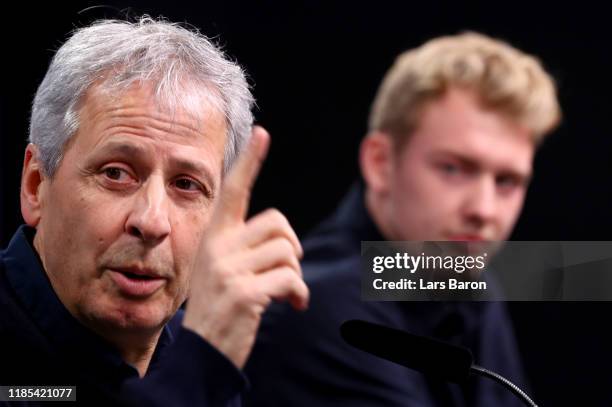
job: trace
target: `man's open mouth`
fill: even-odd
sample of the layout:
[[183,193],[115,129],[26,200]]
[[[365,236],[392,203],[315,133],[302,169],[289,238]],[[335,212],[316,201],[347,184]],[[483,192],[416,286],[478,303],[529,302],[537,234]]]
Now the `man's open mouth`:
[[125,272],[119,271],[127,277],[132,279],[143,280],[148,280],[155,279],[157,278],[152,276],[146,275],[142,275],[129,272]]
[[110,269],[109,271],[111,278],[121,293],[129,297],[136,297],[141,298],[150,296],[162,287],[166,283],[166,279],[147,272],[147,273],[134,272],[120,269]]

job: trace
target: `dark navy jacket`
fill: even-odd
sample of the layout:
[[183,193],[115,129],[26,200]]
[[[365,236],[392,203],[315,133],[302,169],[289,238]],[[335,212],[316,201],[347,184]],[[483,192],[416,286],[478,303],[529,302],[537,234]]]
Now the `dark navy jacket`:
[[509,318],[503,303],[435,302],[369,302],[361,301],[360,252],[362,240],[384,240],[371,220],[364,205],[362,188],[354,187],[335,214],[316,229],[303,243],[305,251],[303,271],[311,293],[310,308],[304,313],[293,312],[287,305],[275,304],[265,313],[254,351],[246,367],[252,389],[245,397],[246,405],[261,407],[287,406],[310,407],[352,406],[464,406],[501,407],[522,405],[506,389],[487,379],[473,378],[465,385],[450,384],[427,377],[417,372],[370,355],[346,345],[338,332],[343,320],[361,319],[405,330],[411,333],[433,337],[470,348],[477,364],[501,373],[519,385],[524,385],[522,369]]
[[32,244],[35,229],[24,226],[18,230],[6,250],[0,253],[0,385],[67,385],[76,386],[77,403],[106,405],[215,406],[236,406],[240,404],[239,395],[246,385],[245,378],[227,358],[193,332],[181,327],[181,312],[164,327],[147,374],[140,380],[136,369],[124,362],[116,350],[73,318],[53,291]]

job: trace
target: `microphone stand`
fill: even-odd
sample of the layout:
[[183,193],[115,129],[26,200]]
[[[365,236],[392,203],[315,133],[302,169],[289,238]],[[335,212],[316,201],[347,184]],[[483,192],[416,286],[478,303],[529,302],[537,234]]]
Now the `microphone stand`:
[[513,383],[504,377],[494,372],[480,366],[476,365],[472,365],[470,368],[470,373],[486,377],[495,381],[501,384],[513,393],[527,405],[531,407],[538,407],[531,398],[517,386]]
[[[347,343],[363,351],[398,364],[447,381],[460,383],[472,375],[484,376],[501,384],[529,407],[537,407],[534,401],[516,385],[504,377],[494,372],[473,363],[473,356],[469,349],[453,345],[430,338],[416,335],[393,328],[374,323],[361,320],[349,320],[342,323],[340,330],[341,335]],[[422,355],[437,355],[432,361]],[[440,363],[442,359],[447,359],[449,364]],[[382,347],[378,344],[387,344],[388,346]]]

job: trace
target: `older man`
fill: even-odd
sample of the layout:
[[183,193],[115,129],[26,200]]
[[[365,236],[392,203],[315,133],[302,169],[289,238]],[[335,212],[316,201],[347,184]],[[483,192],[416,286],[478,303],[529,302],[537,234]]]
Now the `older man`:
[[[20,228],[0,258],[0,385],[75,385],[78,401],[176,405],[223,405],[235,403],[246,383],[241,371],[253,345],[262,312],[273,299],[287,299],[298,310],[306,307],[309,292],[302,280],[300,266],[301,246],[287,220],[277,211],[267,211],[245,221],[250,191],[270,140],[263,128],[252,130],[252,98],[242,70],[202,35],[166,22],[144,18],[137,22],[102,21],[76,31],[55,55],[33,102],[29,144],[25,152],[21,193],[22,214],[27,225]],[[189,296],[186,312],[176,311]]]
[[507,239],[522,209],[536,147],[559,120],[560,113],[553,82],[535,59],[502,42],[475,33],[438,38],[400,56],[385,77],[372,106],[368,134],[361,144],[360,163],[364,183],[353,188],[334,215],[305,240],[304,275],[312,293],[310,310],[293,319],[283,306],[272,307],[266,315],[247,371],[252,379],[251,406],[499,406],[522,405],[495,383],[474,379],[462,387],[447,384],[349,347],[340,337],[339,328],[344,320],[363,319],[469,347],[480,365],[502,372],[521,385],[523,381],[519,358],[507,313],[501,303],[450,303],[366,302],[361,299],[360,265],[361,241],[388,240],[470,241]]

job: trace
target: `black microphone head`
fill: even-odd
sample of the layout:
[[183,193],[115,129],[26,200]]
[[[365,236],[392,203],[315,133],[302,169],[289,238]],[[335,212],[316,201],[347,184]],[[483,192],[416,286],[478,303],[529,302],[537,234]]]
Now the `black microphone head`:
[[340,328],[341,335],[347,343],[361,350],[390,361],[421,372],[435,378],[458,383],[464,382],[469,376],[473,361],[473,357],[469,349],[453,345],[430,338],[415,335],[396,329],[373,323],[360,320],[350,320],[344,322]]

